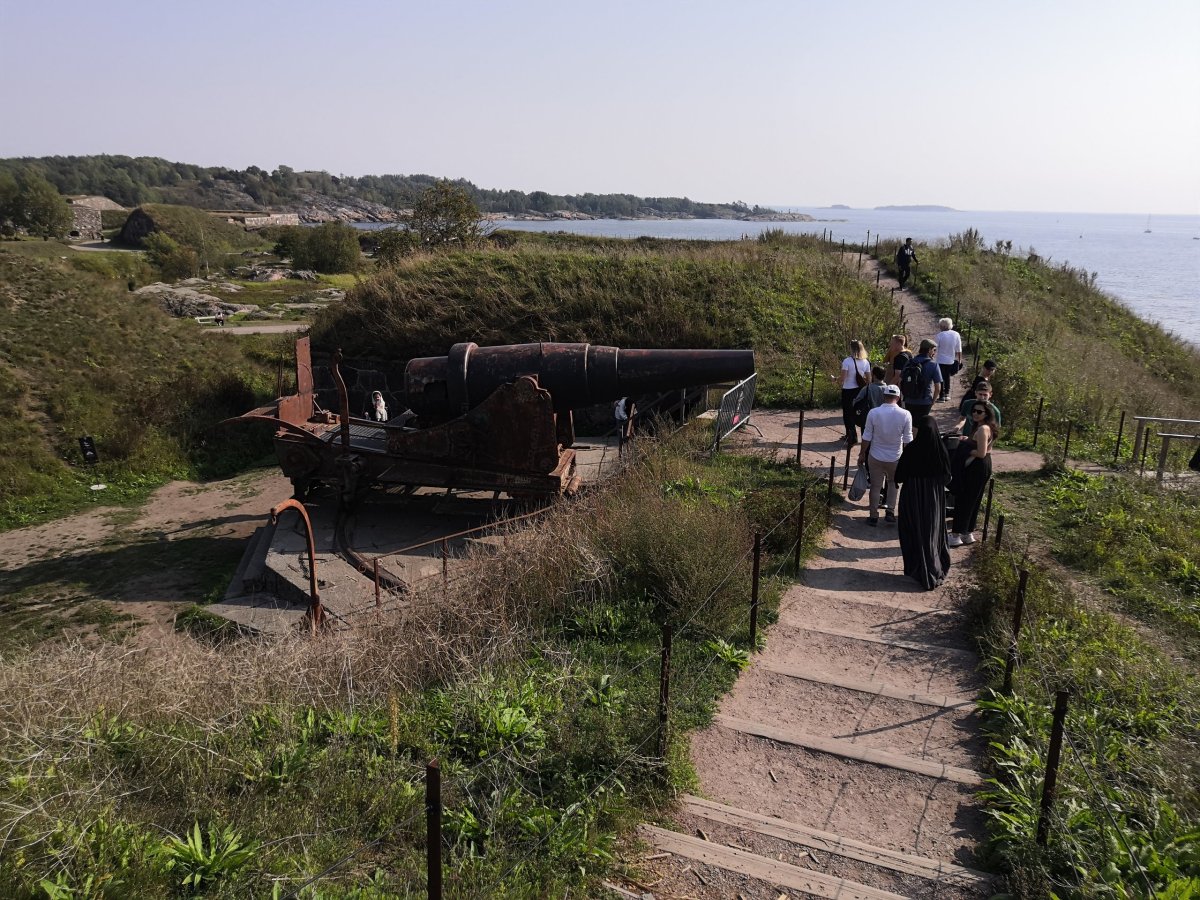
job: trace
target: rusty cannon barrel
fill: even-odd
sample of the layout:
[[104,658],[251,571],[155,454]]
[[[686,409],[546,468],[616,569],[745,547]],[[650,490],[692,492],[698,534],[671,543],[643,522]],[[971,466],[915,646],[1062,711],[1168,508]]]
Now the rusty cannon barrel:
[[439,418],[459,416],[487,398],[497,388],[527,374],[537,377],[539,385],[551,393],[555,409],[560,412],[630,396],[745,379],[756,371],[753,350],[681,349],[625,349],[581,343],[538,343],[484,347],[468,342],[455,344],[447,356],[419,358],[409,361],[404,374],[407,405],[418,414]]

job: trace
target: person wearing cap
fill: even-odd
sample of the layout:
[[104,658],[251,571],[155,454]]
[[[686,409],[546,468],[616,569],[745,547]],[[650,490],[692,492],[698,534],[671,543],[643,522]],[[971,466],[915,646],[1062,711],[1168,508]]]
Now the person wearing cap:
[[868,497],[869,513],[867,524],[874,527],[878,525],[878,512],[881,489],[886,477],[887,485],[885,503],[887,523],[895,523],[896,492],[895,471],[904,446],[913,440],[913,418],[909,412],[899,406],[900,390],[896,385],[883,385],[881,405],[868,413],[857,465],[867,467],[870,479],[870,489]]
[[987,404],[993,416],[996,428],[996,433],[992,438],[998,437],[998,430],[1002,423],[1002,418],[1000,410],[992,401],[992,392],[990,383],[986,381],[979,381],[974,389],[976,395],[961,402],[959,410],[960,418],[955,427],[966,437],[971,437],[975,429],[975,424],[972,420],[971,411],[976,401],[982,402]]
[[[942,388],[942,376],[940,368],[932,358],[937,348],[936,342],[926,339],[920,342],[918,354],[908,366],[920,366],[920,380],[911,387],[916,393],[904,393],[904,407],[910,411],[914,422],[930,413],[933,403],[940,395]],[[904,372],[901,372],[901,386],[905,385]]]

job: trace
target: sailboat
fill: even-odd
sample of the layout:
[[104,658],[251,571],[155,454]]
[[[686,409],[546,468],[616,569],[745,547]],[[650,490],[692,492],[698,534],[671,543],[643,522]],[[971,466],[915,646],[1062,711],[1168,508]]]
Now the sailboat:
[[1150,226],[1151,219],[1151,215],[1148,215],[1145,230],[1144,228],[1144,233],[1152,233]]

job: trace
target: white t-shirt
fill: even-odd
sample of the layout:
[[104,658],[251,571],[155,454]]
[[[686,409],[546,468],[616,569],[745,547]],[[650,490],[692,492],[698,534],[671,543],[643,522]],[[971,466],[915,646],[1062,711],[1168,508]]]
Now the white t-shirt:
[[960,334],[952,329],[940,332],[936,338],[937,350],[935,362],[941,365],[948,365],[955,362],[958,354],[962,354],[962,339]]
[[882,462],[895,462],[899,460],[903,446],[913,440],[911,414],[906,410],[893,403],[885,403],[868,412],[862,436],[863,442],[870,442],[869,455]]
[[842,389],[853,389],[857,390],[860,386],[855,377],[855,369],[869,382],[870,378],[871,365],[868,359],[853,359],[848,356],[842,360],[842,374],[843,380]]

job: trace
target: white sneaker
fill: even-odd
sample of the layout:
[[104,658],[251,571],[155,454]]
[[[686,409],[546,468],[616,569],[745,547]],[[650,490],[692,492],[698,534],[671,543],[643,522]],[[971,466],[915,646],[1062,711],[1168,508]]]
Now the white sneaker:
[[961,540],[962,544],[967,545],[973,544],[976,542],[976,538],[974,537],[973,533],[966,533],[961,536]]
[[951,533],[948,538],[948,543],[949,547],[954,548],[962,546],[964,542],[962,538],[956,533]]

